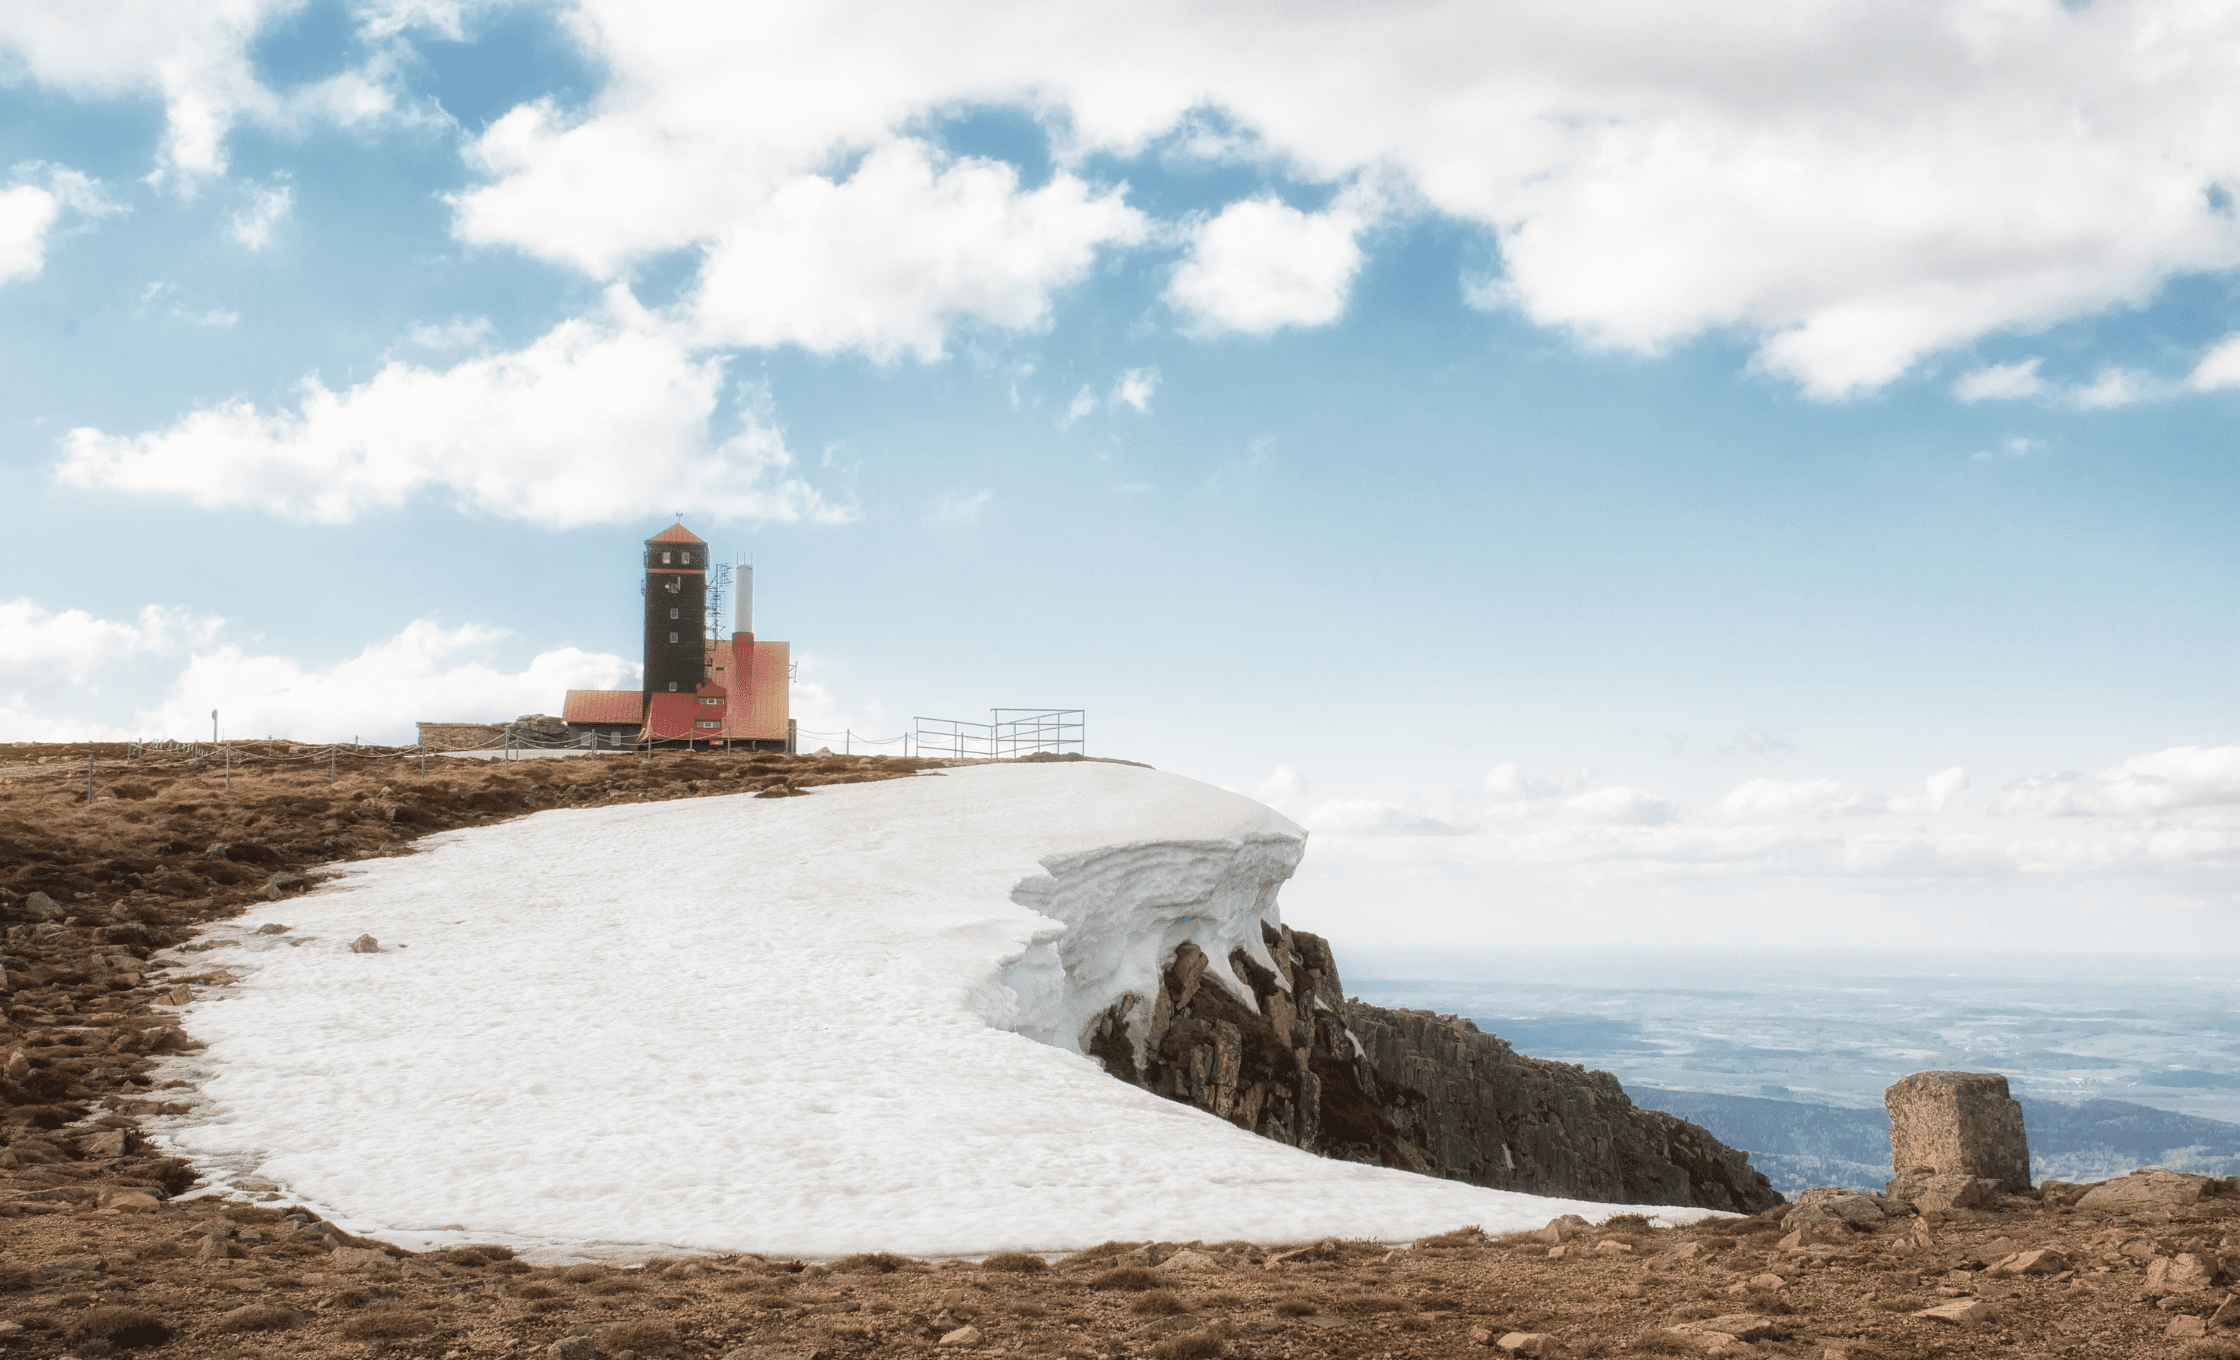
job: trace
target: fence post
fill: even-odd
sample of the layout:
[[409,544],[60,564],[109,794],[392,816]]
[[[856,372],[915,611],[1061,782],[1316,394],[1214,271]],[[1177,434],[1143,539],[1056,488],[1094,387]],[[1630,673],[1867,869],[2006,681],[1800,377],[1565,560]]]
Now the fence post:
[[89,750],[88,757],[86,802],[90,808],[94,798],[94,775],[95,761],[94,754]]
[[330,785],[334,784],[336,780],[338,753],[339,745],[332,745],[330,749]]
[[233,743],[229,742],[225,744],[226,757],[225,778],[225,789],[230,792],[231,782],[232,753]]

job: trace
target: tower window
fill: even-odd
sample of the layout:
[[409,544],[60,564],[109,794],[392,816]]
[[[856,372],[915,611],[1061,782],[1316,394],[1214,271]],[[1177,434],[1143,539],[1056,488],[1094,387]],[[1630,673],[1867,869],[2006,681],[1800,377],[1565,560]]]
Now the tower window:
[[669,612],[669,616],[673,621],[680,617],[678,608],[671,608]]
[[671,553],[665,551],[662,555],[662,562],[668,565],[671,561]]
[[679,640],[679,634],[675,632],[671,632],[669,635],[669,642],[673,644],[677,643]]
[[691,556],[689,552],[685,552],[680,555],[683,565],[689,565],[691,561]]
[[676,692],[678,689],[678,683],[673,681],[669,683],[668,688],[669,692]]

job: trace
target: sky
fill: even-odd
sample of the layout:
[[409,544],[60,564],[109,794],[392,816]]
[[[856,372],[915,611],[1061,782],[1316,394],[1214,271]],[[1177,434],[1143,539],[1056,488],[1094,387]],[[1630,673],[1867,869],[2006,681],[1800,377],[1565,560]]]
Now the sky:
[[434,0],[91,0],[0,9],[0,486],[12,547],[0,569],[0,741],[208,735],[213,707],[225,736],[410,741],[414,722],[557,712],[565,689],[636,682],[638,544],[676,518],[757,573],[757,632],[795,647],[794,713],[816,742],[853,746],[1004,705],[1086,709],[1089,747],[1255,794],[1314,833],[1286,910],[1302,926],[1393,947],[1852,947],[2231,955],[2240,945],[2234,421],[2240,413],[2240,11],[2182,0],[1842,0],[1459,4],[545,4]]

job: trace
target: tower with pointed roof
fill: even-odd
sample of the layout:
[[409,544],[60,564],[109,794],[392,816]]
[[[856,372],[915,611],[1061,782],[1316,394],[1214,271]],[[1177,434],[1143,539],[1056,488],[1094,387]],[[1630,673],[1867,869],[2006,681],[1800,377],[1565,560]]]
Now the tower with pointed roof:
[[695,693],[708,677],[706,609],[709,565],[707,544],[679,523],[645,541],[645,606],[644,683],[649,702],[658,693]]

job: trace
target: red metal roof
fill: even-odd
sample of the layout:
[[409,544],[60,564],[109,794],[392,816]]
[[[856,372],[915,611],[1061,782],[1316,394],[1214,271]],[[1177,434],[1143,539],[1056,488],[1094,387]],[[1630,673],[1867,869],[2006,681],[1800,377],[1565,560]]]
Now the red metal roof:
[[693,534],[679,523],[646,541],[650,543],[683,543],[704,544],[705,541]]
[[562,718],[564,722],[576,724],[639,724],[645,703],[642,691],[568,690],[566,694]]

